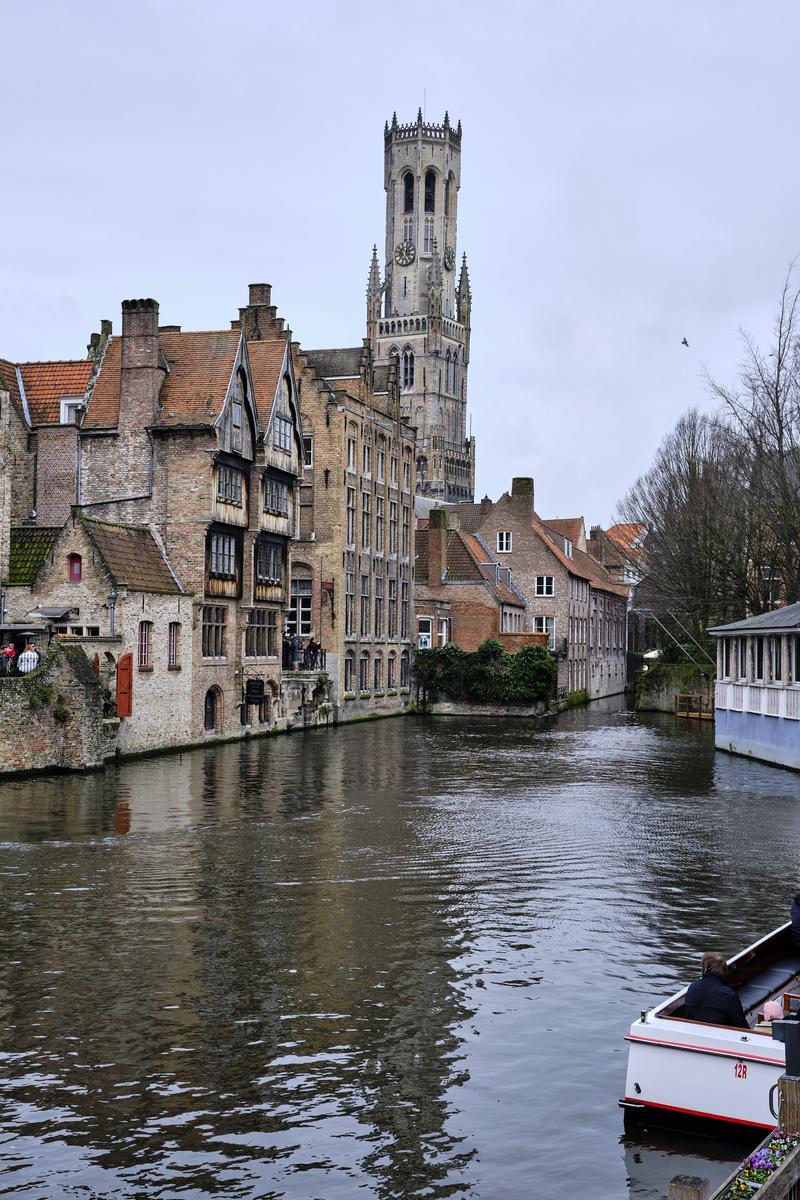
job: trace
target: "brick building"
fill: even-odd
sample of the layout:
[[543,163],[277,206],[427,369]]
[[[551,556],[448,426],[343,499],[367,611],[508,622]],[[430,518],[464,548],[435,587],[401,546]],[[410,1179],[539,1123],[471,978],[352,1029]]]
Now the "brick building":
[[479,535],[461,531],[457,514],[447,509],[433,509],[428,518],[417,522],[414,601],[418,648],[423,649],[453,643],[468,651],[476,650],[488,638],[500,640],[508,650],[516,650],[532,642],[547,644],[546,635],[525,632],[525,600],[513,587],[510,566],[499,564]]
[[487,497],[475,504],[453,505],[463,530],[478,534],[482,540],[512,572],[515,588],[525,600],[527,629],[545,634],[559,662],[558,689],[561,696],[586,690],[590,700],[624,691],[626,679],[625,622],[627,589],[616,583],[600,564],[587,553],[582,518],[544,523],[535,511],[533,479],[514,478],[511,493],[506,492],[494,503]]
[[400,711],[409,704],[412,642],[414,432],[400,417],[399,390],[395,367],[376,368],[367,341],[360,348],[303,352],[294,346],[304,436],[304,471],[300,490],[299,525],[292,555],[290,621],[301,637],[314,636],[323,646],[339,720],[365,713]]

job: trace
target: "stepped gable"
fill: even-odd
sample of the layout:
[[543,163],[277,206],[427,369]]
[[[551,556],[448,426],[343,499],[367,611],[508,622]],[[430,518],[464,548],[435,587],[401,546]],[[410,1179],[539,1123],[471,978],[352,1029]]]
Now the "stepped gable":
[[92,359],[30,362],[18,364],[32,426],[61,424],[61,399],[66,397],[75,398],[84,397],[90,382],[95,364]]
[[[162,329],[157,336],[164,378],[159,398],[159,410],[151,424],[157,428],[214,425],[220,413],[232,374],[241,335],[239,330],[209,331],[186,331]],[[117,428],[119,418],[122,338],[116,337],[110,341],[92,393],[82,426],[84,430]]]
[[7,360],[0,359],[0,390],[6,391],[10,394],[11,402],[21,421],[27,426],[28,422],[25,412],[20,392],[16,369],[16,365]]
[[146,527],[131,526],[85,518],[81,518],[81,523],[103,560],[115,584],[124,586],[133,591],[166,594],[180,594],[182,591],[151,531]]
[[61,527],[22,526],[10,529],[10,550],[8,574],[5,583],[9,586],[32,586],[41,568],[50,554],[61,531]]

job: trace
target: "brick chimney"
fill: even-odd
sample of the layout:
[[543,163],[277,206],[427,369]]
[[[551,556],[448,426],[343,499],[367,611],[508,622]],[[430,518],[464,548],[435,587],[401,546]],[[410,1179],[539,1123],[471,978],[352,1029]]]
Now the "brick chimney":
[[530,477],[514,477],[512,481],[511,501],[513,511],[521,517],[532,521],[534,510],[534,480]]
[[604,546],[603,531],[601,525],[595,525],[590,528],[589,538],[587,545],[588,553],[599,562],[604,563]]
[[448,515],[445,509],[434,509],[429,512],[428,536],[428,568],[427,585],[432,588],[437,588],[441,585],[442,579],[447,563]]
[[239,309],[239,321],[248,341],[261,340],[266,337],[272,337],[282,332],[285,324],[284,319],[277,317],[277,308],[271,302],[271,285],[263,283],[249,284],[248,295],[248,306]]
[[160,363],[158,335],[159,304],[154,299],[133,299],[122,302],[121,367],[119,428],[139,432],[151,424],[157,412],[161,387],[165,373]]

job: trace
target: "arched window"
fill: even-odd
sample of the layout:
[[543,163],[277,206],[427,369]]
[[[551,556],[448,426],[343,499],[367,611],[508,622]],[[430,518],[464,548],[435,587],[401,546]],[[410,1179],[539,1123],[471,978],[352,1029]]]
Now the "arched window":
[[414,355],[412,349],[408,348],[404,350],[402,360],[402,384],[403,388],[411,388],[414,384]]
[[410,678],[409,665],[409,658],[408,651],[403,651],[400,663],[400,688],[407,688],[409,685]]
[[138,666],[139,670],[150,670],[152,667],[152,640],[153,624],[149,621],[141,621],[139,625],[138,648]]
[[414,221],[413,217],[406,217],[404,220],[404,241],[412,245],[415,243],[414,233]]
[[424,226],[424,253],[433,253],[434,235],[434,223],[433,218],[426,218]]
[[373,691],[378,692],[383,691],[383,661],[382,656],[379,652],[375,657],[373,663]]
[[216,687],[211,687],[207,692],[205,696],[204,707],[204,730],[210,732],[216,731],[219,727],[221,718],[222,702],[222,696],[220,690]]
[[354,671],[354,665],[355,661],[353,652],[349,650],[345,656],[344,665],[344,689],[346,693],[351,693],[355,690]]
[[404,199],[404,213],[413,213],[414,209],[414,175],[409,171],[403,177]]
[[445,183],[444,200],[444,209],[445,217],[449,219],[452,215],[451,210],[451,182],[453,177],[451,172]]
[[394,689],[396,686],[396,656],[394,652],[391,652],[388,657],[387,662],[387,679],[386,681],[388,689]]
[[445,391],[449,393],[451,389],[451,354],[448,348],[445,358]]
[[68,557],[68,580],[70,584],[76,584],[81,582],[82,576],[82,559],[80,554],[70,554]]
[[425,179],[425,196],[424,205],[426,214],[435,212],[436,173],[431,169],[426,172]]
[[361,656],[359,666],[359,688],[361,692],[366,692],[370,690],[369,667],[370,661],[368,652],[364,651]]

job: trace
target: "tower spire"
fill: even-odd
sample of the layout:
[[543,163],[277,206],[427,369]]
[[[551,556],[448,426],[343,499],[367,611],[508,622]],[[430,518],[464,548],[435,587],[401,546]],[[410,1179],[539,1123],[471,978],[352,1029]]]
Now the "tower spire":
[[373,354],[376,353],[378,326],[381,316],[381,301],[384,288],[381,282],[379,265],[376,245],[374,245],[371,260],[366,294],[367,298],[367,335]]
[[367,296],[380,295],[381,291],[381,284],[379,262],[377,252],[377,245],[374,243],[368,279]]

